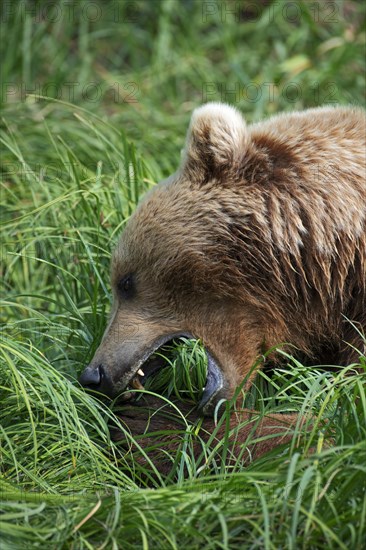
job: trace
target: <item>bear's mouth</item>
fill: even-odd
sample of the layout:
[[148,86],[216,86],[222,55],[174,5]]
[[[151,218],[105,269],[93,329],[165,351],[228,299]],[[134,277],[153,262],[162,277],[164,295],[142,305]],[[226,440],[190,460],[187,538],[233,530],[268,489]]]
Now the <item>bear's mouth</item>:
[[[167,365],[162,356],[157,354],[163,346],[175,343],[181,339],[193,339],[192,334],[186,333],[181,333],[177,334],[170,334],[160,338],[148,349],[144,352],[131,371],[133,373],[125,387],[126,392],[122,398],[124,400],[128,400],[132,398],[133,392],[128,390],[143,390],[147,380]],[[220,365],[208,348],[204,345],[204,349],[207,356],[207,374],[206,381],[201,399],[199,403],[199,407],[204,414],[208,414],[215,405],[219,394],[224,387],[224,379]]]

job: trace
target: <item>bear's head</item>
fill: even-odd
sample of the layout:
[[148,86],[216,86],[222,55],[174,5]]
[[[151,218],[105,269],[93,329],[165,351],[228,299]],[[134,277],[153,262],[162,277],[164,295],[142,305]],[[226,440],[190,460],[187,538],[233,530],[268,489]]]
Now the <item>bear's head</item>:
[[181,167],[176,173],[153,188],[144,198],[127,223],[113,256],[112,265],[112,284],[114,300],[111,317],[101,343],[91,363],[82,374],[79,382],[114,397],[127,387],[137,375],[143,380],[142,373],[153,353],[167,341],[184,336],[201,339],[208,355],[208,375],[201,406],[208,415],[220,399],[231,397],[235,388],[250,371],[265,342],[270,346],[276,339],[268,327],[268,309],[261,299],[261,292],[267,284],[263,266],[267,262],[260,217],[256,217],[260,199],[250,181],[246,181],[246,196],[252,196],[249,202],[242,196],[244,158],[247,165],[251,157],[250,135],[239,112],[228,105],[213,103],[201,107],[193,113]]

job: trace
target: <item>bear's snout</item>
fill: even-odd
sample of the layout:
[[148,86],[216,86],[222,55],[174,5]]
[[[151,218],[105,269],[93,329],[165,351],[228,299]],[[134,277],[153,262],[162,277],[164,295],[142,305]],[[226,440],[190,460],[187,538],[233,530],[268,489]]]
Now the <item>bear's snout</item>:
[[95,366],[93,364],[89,364],[84,370],[79,378],[79,383],[84,387],[92,390],[99,391],[104,394],[108,395],[109,391],[107,391],[111,389],[111,382],[108,377],[105,369],[102,364]]

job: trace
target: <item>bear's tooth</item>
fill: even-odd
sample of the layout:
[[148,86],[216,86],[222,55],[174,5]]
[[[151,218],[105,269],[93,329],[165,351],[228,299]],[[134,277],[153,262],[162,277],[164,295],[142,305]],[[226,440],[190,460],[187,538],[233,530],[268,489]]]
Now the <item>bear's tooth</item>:
[[140,367],[137,372],[137,374],[138,374],[143,377],[145,376],[145,375],[142,369]]
[[136,377],[131,380],[130,384],[133,389],[142,390],[144,389],[144,387],[141,383],[139,379]]

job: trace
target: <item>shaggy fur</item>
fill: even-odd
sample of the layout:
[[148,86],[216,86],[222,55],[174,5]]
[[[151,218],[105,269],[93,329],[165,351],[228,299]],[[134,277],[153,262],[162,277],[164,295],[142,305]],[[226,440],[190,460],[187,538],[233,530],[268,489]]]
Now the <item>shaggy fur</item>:
[[[264,351],[285,342],[305,353],[310,361],[343,365],[355,362],[365,349],[362,335],[366,330],[366,180],[365,150],[366,120],[364,111],[356,108],[328,107],[281,115],[248,127],[235,109],[223,104],[208,104],[194,111],[181,167],[175,175],[151,189],[128,222],[114,254],[112,265],[112,283],[115,301],[110,324],[88,372],[93,373],[99,364],[103,366],[103,390],[114,395],[125,388],[138,367],[167,335],[188,333],[200,338],[220,366],[224,377],[224,386],[205,412],[209,413],[220,398],[230,398],[238,384],[247,376],[247,388],[253,377],[253,364]],[[126,277],[130,277],[130,291],[123,290]]]
[[[247,465],[275,448],[288,443],[294,438],[300,443],[301,433],[310,428],[305,419],[301,426],[296,415],[274,414],[263,417],[256,412],[244,409],[231,414],[231,417],[216,425],[214,420],[206,417],[201,425],[195,408],[187,402],[176,401],[175,406],[179,409],[180,414],[169,404],[162,399],[144,395],[143,399],[132,405],[124,405],[119,415],[121,421],[125,428],[133,437],[133,441],[118,428],[111,427],[112,438],[126,449],[132,458],[134,464],[138,464],[147,469],[151,477],[150,460],[161,476],[169,475],[177,458],[177,450],[185,447],[188,455],[192,452],[197,468],[208,467],[208,448],[213,450],[214,461],[219,464],[224,453],[226,466],[236,467],[239,460],[242,465]],[[186,423],[196,427],[190,432],[191,446],[186,447],[187,436]]]
[[[226,398],[249,372],[258,355],[278,344],[287,342],[306,353],[313,361],[340,364],[356,361],[364,345],[360,334],[366,330],[366,242],[365,115],[362,110],[346,108],[325,108],[278,116],[247,129],[235,110],[228,106],[215,104],[202,107],[194,115],[187,141],[185,159],[178,173],[152,190],[129,221],[114,256],[112,267],[113,288],[126,273],[136,273],[141,302],[132,315],[139,320],[138,332],[143,338],[152,322],[154,333],[187,331],[202,339],[218,360],[226,374]],[[121,315],[115,323],[119,331],[123,330],[126,306],[120,301]],[[109,344],[105,352],[112,353]]]

